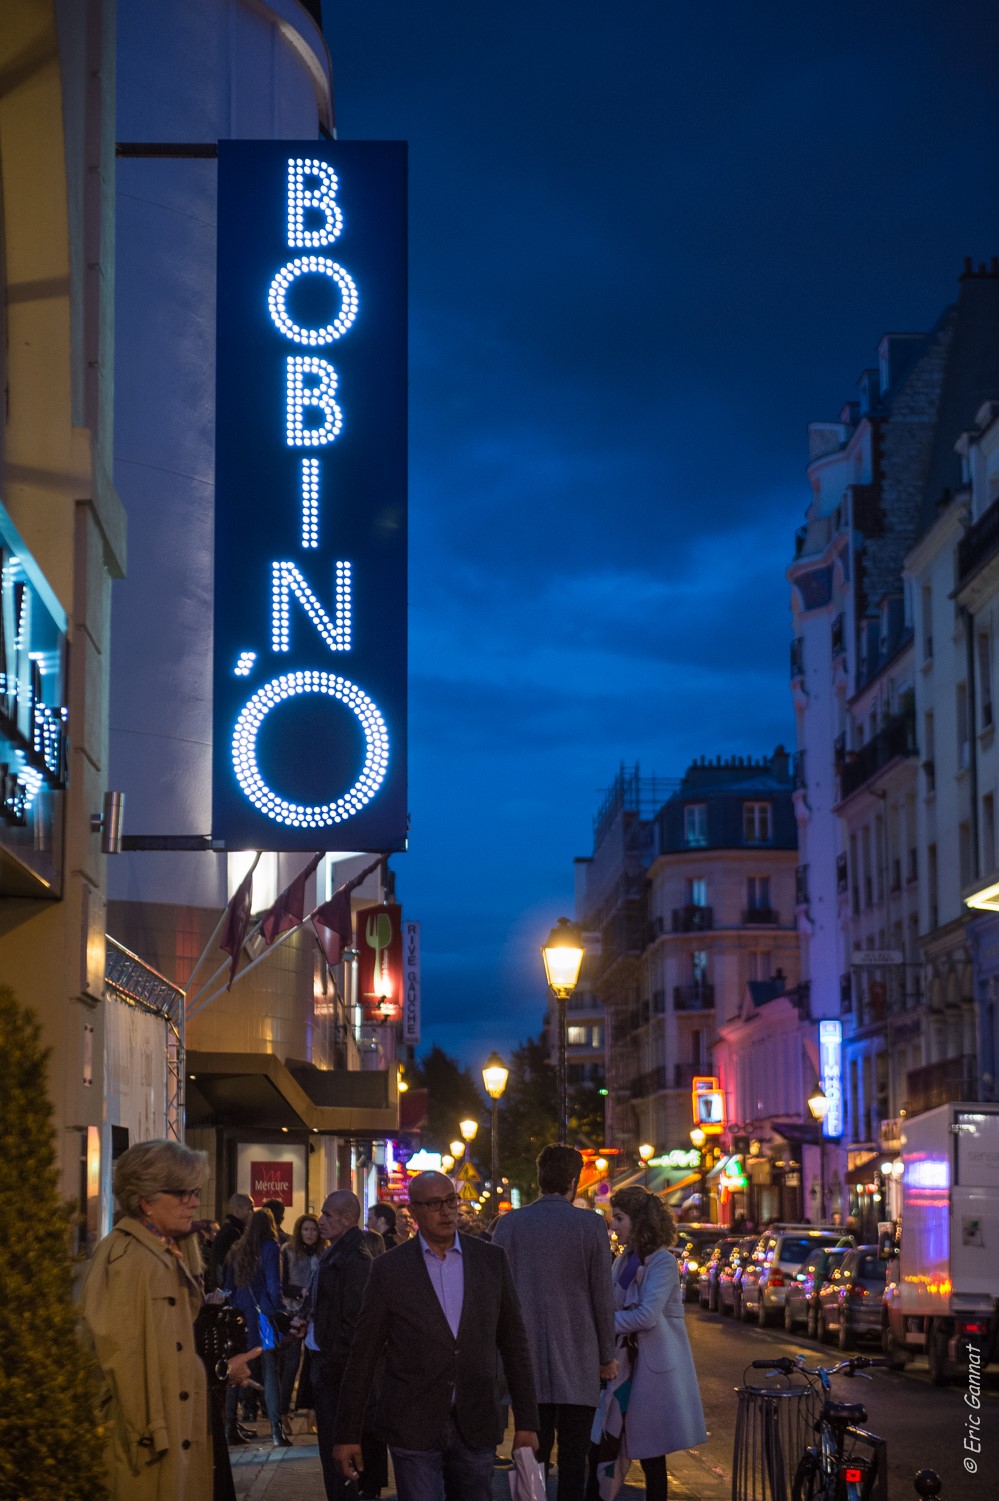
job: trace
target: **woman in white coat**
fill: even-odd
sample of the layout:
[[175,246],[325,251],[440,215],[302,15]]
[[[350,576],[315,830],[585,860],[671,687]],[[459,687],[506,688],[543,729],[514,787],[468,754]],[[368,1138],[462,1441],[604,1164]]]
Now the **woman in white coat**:
[[707,1436],[696,1374],[686,1329],[676,1260],[668,1248],[676,1239],[676,1226],[668,1209],[657,1196],[638,1186],[621,1190],[611,1198],[614,1230],[625,1250],[612,1267],[620,1371],[610,1395],[619,1410],[622,1446],[629,1460],[640,1460],[644,1474],[648,1501],[667,1501],[666,1455],[704,1442]]

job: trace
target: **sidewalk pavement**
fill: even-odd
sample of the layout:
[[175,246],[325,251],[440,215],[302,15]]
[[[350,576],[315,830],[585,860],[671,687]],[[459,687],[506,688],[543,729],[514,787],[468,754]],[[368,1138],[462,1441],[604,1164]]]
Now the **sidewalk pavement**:
[[[321,1463],[314,1433],[296,1431],[303,1425],[297,1422],[291,1448],[271,1447],[268,1424],[258,1424],[260,1443],[230,1449],[237,1501],[323,1501],[324,1494]],[[668,1493],[671,1501],[727,1501],[731,1494],[731,1481],[721,1472],[716,1473],[695,1450],[670,1455],[668,1462]],[[621,1494],[622,1501],[637,1501],[644,1496],[644,1477],[637,1461],[629,1472],[627,1483]],[[510,1501],[509,1469],[497,1467],[493,1478],[493,1501]],[[396,1495],[390,1462],[389,1488],[382,1493],[381,1501],[395,1501]],[[555,1501],[558,1472],[553,1472],[549,1478],[548,1501]],[[509,1430],[500,1453],[509,1453]]]

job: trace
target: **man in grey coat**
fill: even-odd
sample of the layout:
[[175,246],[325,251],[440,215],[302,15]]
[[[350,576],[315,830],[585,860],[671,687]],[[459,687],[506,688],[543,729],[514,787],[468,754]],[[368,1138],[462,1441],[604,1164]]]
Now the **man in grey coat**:
[[616,1375],[614,1320],[609,1243],[603,1217],[573,1205],[583,1164],[582,1155],[571,1147],[548,1145],[536,1160],[541,1197],[527,1207],[505,1214],[493,1230],[493,1243],[502,1247],[509,1259],[527,1330],[540,1416],[538,1457],[547,1468],[556,1436],[558,1441],[558,1501],[583,1501],[590,1431],[600,1395],[600,1381]]

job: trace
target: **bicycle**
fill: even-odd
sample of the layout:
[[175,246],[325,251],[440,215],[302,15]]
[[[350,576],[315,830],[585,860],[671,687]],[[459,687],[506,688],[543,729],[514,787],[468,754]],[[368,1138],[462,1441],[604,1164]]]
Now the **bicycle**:
[[867,1412],[862,1403],[841,1403],[831,1400],[832,1377],[842,1372],[852,1377],[871,1367],[887,1368],[888,1362],[882,1357],[853,1356],[831,1367],[805,1368],[803,1356],[752,1361],[752,1368],[768,1370],[789,1379],[793,1374],[804,1377],[815,1396],[821,1395],[821,1405],[812,1425],[817,1436],[800,1457],[791,1484],[791,1501],[887,1501],[887,1458],[885,1441],[861,1426],[867,1422]]

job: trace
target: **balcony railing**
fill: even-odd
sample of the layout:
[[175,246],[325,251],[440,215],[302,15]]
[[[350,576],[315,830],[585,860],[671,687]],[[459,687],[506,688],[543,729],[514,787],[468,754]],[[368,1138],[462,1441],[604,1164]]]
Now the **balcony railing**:
[[713,927],[713,908],[709,906],[702,906],[690,904],[672,910],[672,932],[679,933],[710,931]]
[[977,1059],[971,1055],[960,1055],[907,1072],[907,1110],[909,1115],[917,1114],[954,1100],[975,1100],[977,1092]]
[[742,916],[744,925],[769,926],[777,925],[779,921],[779,916],[776,910],[768,906],[751,907],[744,910]]
[[713,1009],[714,1004],[714,987],[709,984],[703,983],[678,986],[674,987],[674,1006],[676,1011],[697,1011]]
[[969,529],[958,543],[957,554],[958,589],[963,584],[966,578],[979,569],[999,550],[999,499],[998,497]]
[[674,1067],[674,1088],[681,1089],[691,1089],[694,1078],[702,1076],[707,1070],[707,1065],[692,1063],[676,1063]]
[[916,751],[915,720],[912,712],[908,711],[891,718],[876,735],[856,751],[848,752],[846,761],[840,771],[840,795],[845,798],[862,786],[895,758],[915,755]]

